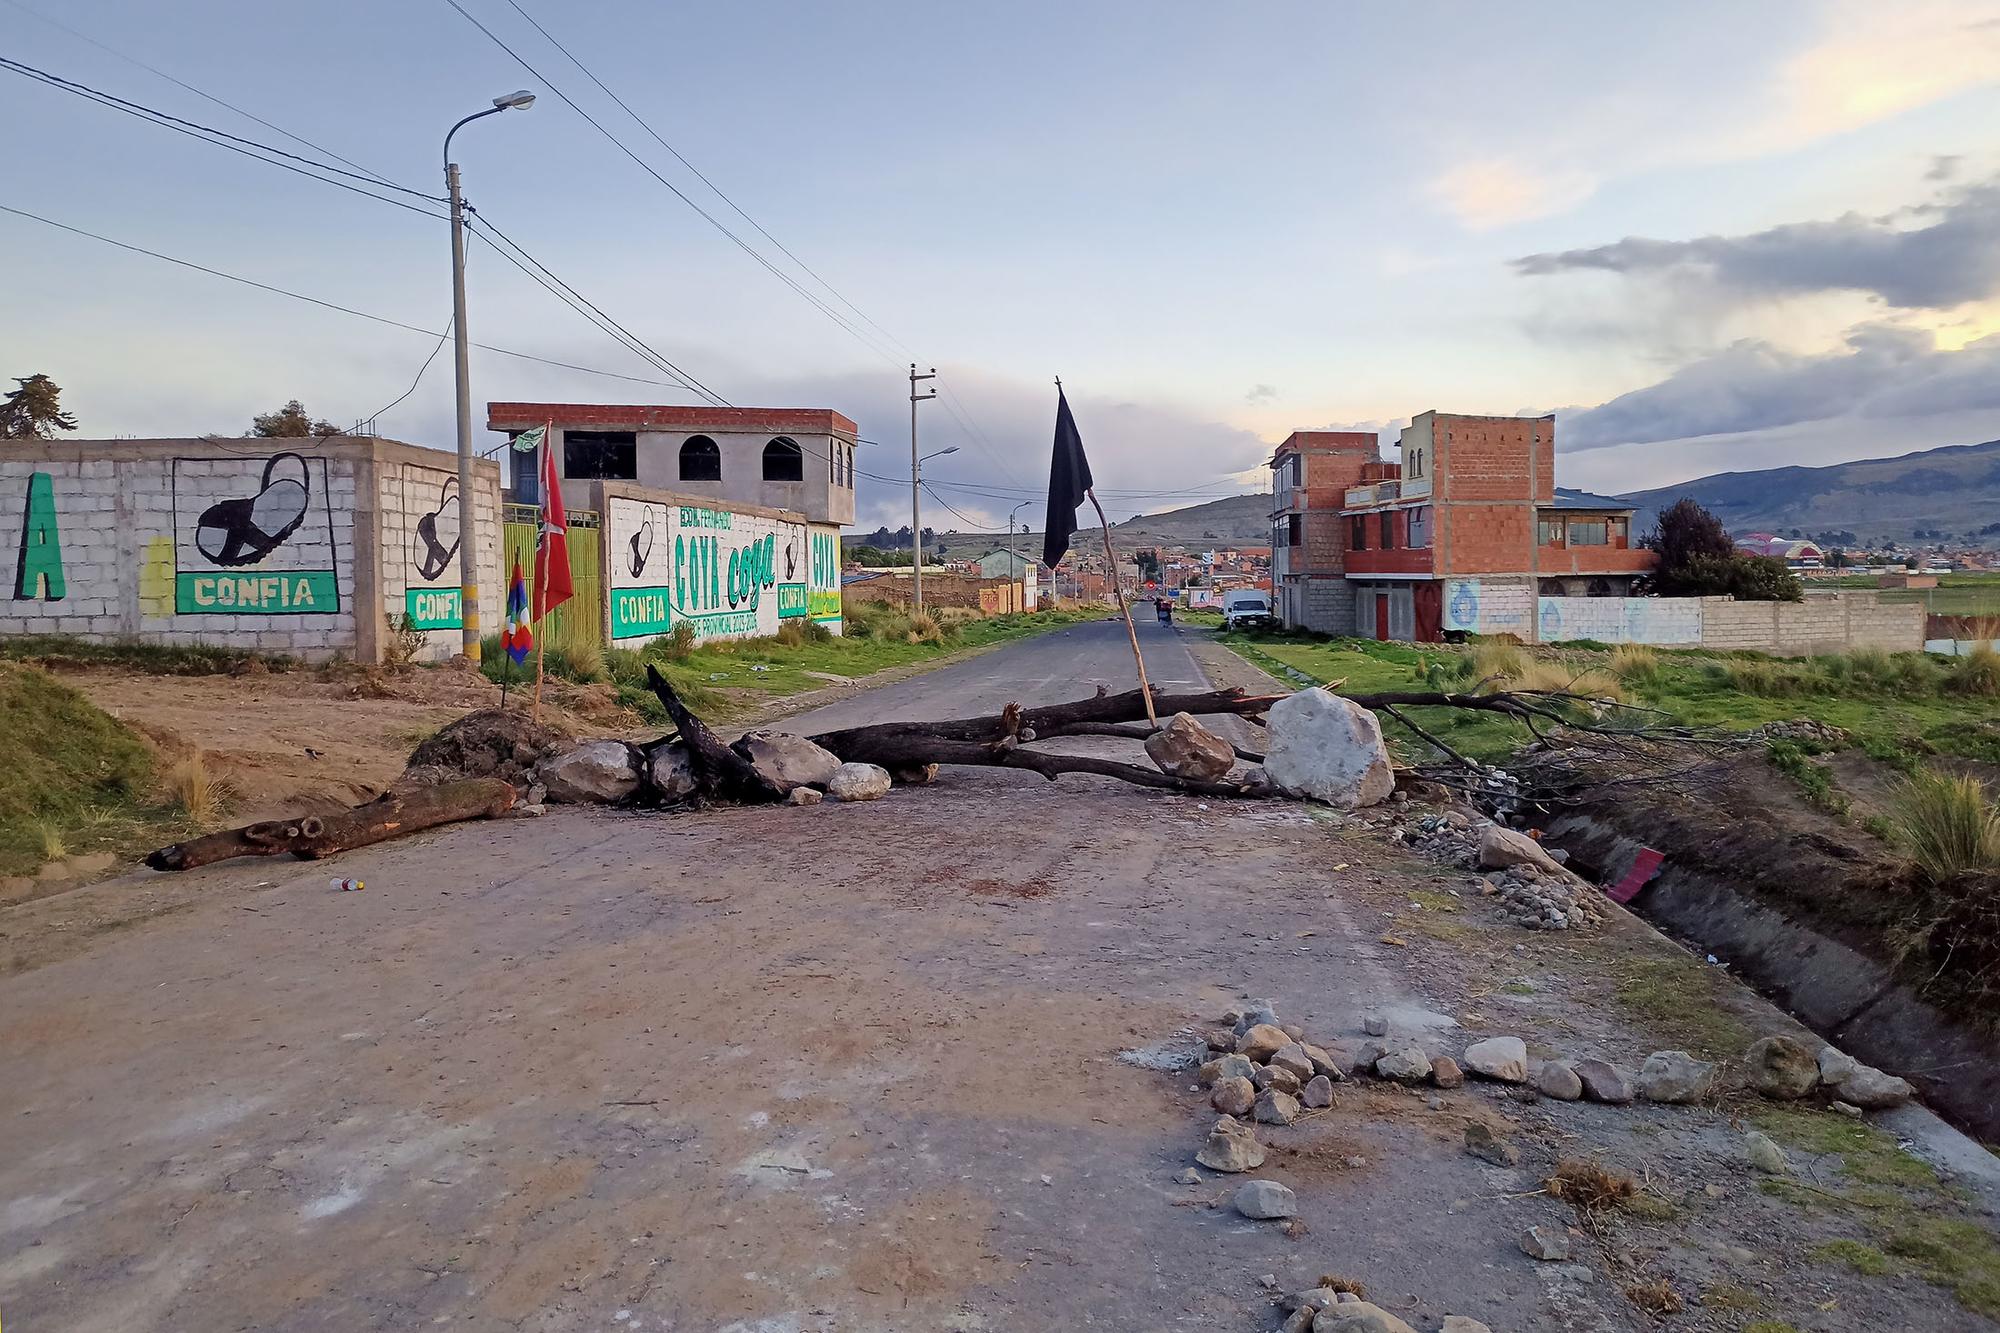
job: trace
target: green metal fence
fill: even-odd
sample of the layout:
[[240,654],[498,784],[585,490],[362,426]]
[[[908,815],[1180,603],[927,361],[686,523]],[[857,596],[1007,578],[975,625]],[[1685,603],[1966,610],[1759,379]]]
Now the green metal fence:
[[[603,614],[603,588],[600,557],[600,517],[592,511],[568,512],[568,553],[575,595],[535,626],[536,637],[552,647],[567,647],[585,650],[604,647]],[[537,507],[511,504],[503,508],[503,579],[510,579],[514,562],[519,559],[532,596],[534,556],[538,532]]]

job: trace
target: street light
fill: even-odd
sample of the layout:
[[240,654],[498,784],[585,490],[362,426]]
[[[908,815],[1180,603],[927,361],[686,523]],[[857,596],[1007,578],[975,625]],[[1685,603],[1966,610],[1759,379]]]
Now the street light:
[[451,140],[458,130],[472,121],[510,109],[527,109],[535,102],[535,94],[522,90],[494,98],[492,107],[461,119],[451,127],[444,139],[443,156],[450,209],[454,314],[452,321],[455,350],[458,480],[460,515],[459,561],[461,582],[460,593],[463,656],[478,665],[481,655],[474,517],[471,403],[469,380],[469,341],[466,324],[464,213],[458,166],[451,160]]
[[913,466],[912,487],[913,525],[913,608],[915,612],[922,612],[922,563],[923,559],[919,492],[921,487],[921,464],[933,458],[956,453],[960,450],[955,446],[918,457],[914,454],[915,432],[915,408],[913,399],[912,416]]
[[[1008,565],[1010,581],[1016,579],[1017,573],[1014,568],[1015,560],[1015,541],[1014,517],[1020,509],[1034,502],[1025,500],[1018,503],[1010,512],[1008,518],[1009,558]],[[1024,574],[1019,577],[1019,586],[1025,591],[1025,579]],[[1013,609],[1026,610],[1024,606],[1017,606]],[[1010,587],[1010,600],[1013,600],[1014,595]]]

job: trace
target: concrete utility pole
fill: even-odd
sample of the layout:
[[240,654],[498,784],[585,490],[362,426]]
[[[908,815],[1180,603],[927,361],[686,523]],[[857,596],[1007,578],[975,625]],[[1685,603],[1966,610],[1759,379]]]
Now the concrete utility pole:
[[912,518],[913,550],[913,611],[922,611],[922,530],[920,512],[920,462],[918,448],[917,403],[938,396],[935,389],[920,395],[917,391],[917,382],[936,378],[934,366],[928,374],[918,374],[915,363],[909,365],[910,396],[910,432],[912,463]]
[[[1032,501],[1022,501],[1011,510],[1008,519],[1009,557],[1008,566],[1011,579],[1016,581],[1017,586],[1025,588],[1025,575],[1015,569],[1015,539],[1014,517],[1020,510]],[[1017,604],[1013,609],[1025,611],[1025,607]],[[1010,591],[1010,601],[1014,596]]]
[[450,160],[451,139],[466,123],[510,109],[526,109],[534,104],[535,94],[522,90],[493,99],[493,106],[459,120],[445,135],[443,153],[450,212],[453,298],[453,327],[456,386],[459,518],[460,606],[463,656],[476,665],[481,659],[481,629],[478,612],[477,553],[473,475],[471,400],[469,380],[469,341],[466,316],[464,210],[458,166]]

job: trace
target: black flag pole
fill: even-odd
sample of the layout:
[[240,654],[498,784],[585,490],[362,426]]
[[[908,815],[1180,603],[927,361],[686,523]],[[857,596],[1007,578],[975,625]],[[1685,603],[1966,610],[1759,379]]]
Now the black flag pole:
[[[1112,588],[1128,633],[1148,722],[1158,728],[1151,689],[1131,612],[1123,591],[1106,515],[1094,492],[1094,481],[1058,377],[1059,405],[1056,440],[1052,460],[1050,497],[1047,509],[1045,548],[1059,540],[1067,548],[1069,532],[1074,532],[1074,512],[1078,501],[1077,488],[1090,500],[1097,515]],[[1067,531],[1057,538],[1057,511],[1067,516]],[[1056,560],[1044,560],[1052,567],[1061,560],[1059,551]]]

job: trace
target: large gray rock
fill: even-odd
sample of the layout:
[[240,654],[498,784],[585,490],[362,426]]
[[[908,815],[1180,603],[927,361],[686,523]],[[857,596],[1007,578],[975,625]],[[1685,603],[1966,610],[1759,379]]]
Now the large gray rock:
[[1300,1096],[1303,1106],[1308,1109],[1325,1109],[1331,1107],[1334,1102],[1333,1082],[1325,1075],[1317,1075],[1306,1083]]
[[1273,1181],[1263,1180],[1250,1180],[1240,1186],[1233,1197],[1232,1206],[1243,1216],[1258,1220],[1284,1219],[1296,1216],[1298,1211],[1296,1196],[1291,1189]]
[[1250,1113],[1255,1106],[1256,1090],[1250,1080],[1237,1076],[1221,1078],[1214,1086],[1210,1104],[1218,1111],[1230,1115],[1244,1115]]
[[1414,1084],[1427,1080],[1432,1072],[1432,1061],[1420,1047],[1411,1046],[1385,1054],[1375,1062],[1374,1071],[1380,1077],[1401,1083]]
[[1523,1232],[1519,1240],[1520,1248],[1531,1257],[1540,1261],[1551,1262],[1566,1261],[1570,1255],[1570,1246],[1566,1230],[1560,1227],[1547,1225],[1531,1226]]
[[747,733],[731,747],[755,768],[758,773],[785,794],[799,785],[825,787],[842,763],[835,755],[803,737],[775,731],[759,730]]
[[1238,1037],[1236,1051],[1259,1063],[1267,1061],[1278,1051],[1292,1044],[1292,1039],[1280,1028],[1268,1023],[1259,1023],[1247,1029]]
[[1228,1054],[1201,1065],[1197,1072],[1197,1082],[1204,1087],[1212,1086],[1223,1078],[1240,1078],[1247,1080],[1254,1076],[1258,1067],[1245,1056]]
[[1819,1065],[1814,1052],[1803,1043],[1785,1035],[1773,1035],[1757,1040],[1745,1052],[1744,1060],[1749,1088],[1765,1097],[1776,1100],[1797,1100],[1809,1095],[1821,1079]]
[[1527,1052],[1524,1042],[1518,1037],[1504,1036],[1485,1039],[1467,1047],[1461,1062],[1467,1070],[1482,1077],[1509,1083],[1521,1083],[1527,1080]]
[[573,803],[607,803],[625,800],[637,792],[640,782],[636,753],[631,746],[620,740],[604,739],[586,741],[543,760],[535,768],[535,779],[545,786],[547,801]]
[[1790,1172],[1790,1164],[1782,1149],[1767,1135],[1760,1131],[1752,1130],[1745,1134],[1744,1147],[1746,1160],[1756,1169],[1769,1174],[1782,1175]]
[[1267,751],[1263,767],[1274,786],[1291,795],[1318,800],[1346,809],[1375,805],[1388,797],[1394,788],[1393,768],[1376,718],[1369,710],[1318,686],[1294,694],[1274,705],[1267,714]]
[[1410,1324],[1370,1302],[1357,1300],[1338,1303],[1319,1312],[1312,1323],[1312,1333],[1416,1333]]
[[677,799],[693,794],[698,788],[686,746],[678,740],[653,749],[648,765],[648,774],[651,784],[663,799]]
[[1713,1087],[1717,1066],[1696,1059],[1684,1051],[1660,1051],[1648,1056],[1640,1070],[1637,1083],[1639,1095],[1647,1100],[1660,1103],[1690,1103],[1705,1097]]
[[1147,754],[1161,771],[1171,776],[1201,781],[1216,781],[1227,775],[1234,763],[1234,752],[1230,743],[1206,729],[1191,715],[1184,712],[1174,715],[1164,727],[1147,738],[1144,743]]
[[1290,1071],[1303,1082],[1315,1077],[1314,1063],[1302,1044],[1296,1042],[1275,1052],[1269,1059],[1269,1065]]
[[1490,870],[1526,864],[1564,879],[1572,877],[1537,841],[1493,823],[1481,827],[1477,854],[1480,866]]
[[1584,1090],[1582,1079],[1574,1067],[1560,1061],[1545,1061],[1537,1071],[1534,1082],[1536,1089],[1543,1095],[1556,1100],[1575,1101],[1582,1098]]
[[1623,1072],[1607,1062],[1596,1059],[1587,1059],[1576,1063],[1573,1067],[1581,1082],[1586,1097],[1593,1101],[1615,1105],[1628,1104],[1634,1099],[1630,1081]]
[[1196,1162],[1219,1172],[1238,1173],[1262,1166],[1265,1159],[1264,1149],[1257,1141],[1251,1128],[1228,1115],[1221,1116],[1196,1155]]
[[836,800],[852,802],[877,800],[887,795],[892,785],[890,774],[883,768],[869,763],[842,763],[837,767],[826,785],[827,794]]
[[1836,1087],[1861,1067],[1857,1060],[1836,1048],[1828,1045],[1822,1047],[1818,1053],[1817,1062],[1822,1081],[1830,1087]]
[[1914,1088],[1903,1079],[1866,1065],[1858,1065],[1855,1071],[1842,1080],[1837,1087],[1838,1096],[1847,1103],[1865,1109],[1886,1109],[1908,1102],[1914,1094]]
[[1259,1094],[1254,1105],[1254,1119],[1260,1123],[1280,1125],[1290,1125],[1300,1114],[1301,1108],[1298,1100],[1289,1093],[1273,1088],[1268,1088]]

